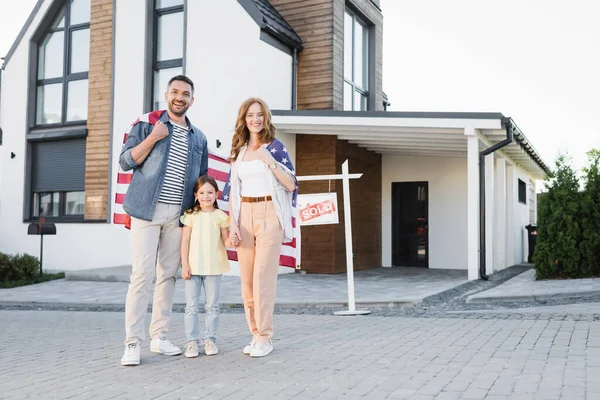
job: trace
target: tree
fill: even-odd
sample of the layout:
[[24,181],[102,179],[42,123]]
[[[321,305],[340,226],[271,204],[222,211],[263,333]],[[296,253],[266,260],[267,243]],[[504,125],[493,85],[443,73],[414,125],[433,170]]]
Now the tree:
[[589,276],[596,276],[600,275],[600,169],[600,150],[592,149],[587,153],[588,157],[588,166],[583,169],[584,175],[585,189],[582,195],[581,204],[581,242],[580,246],[581,258],[581,266],[582,272]]
[[565,154],[559,154],[555,163],[555,169],[552,173],[550,182],[547,186],[548,192],[540,199],[538,222],[538,233],[534,258],[535,268],[538,279],[579,277],[583,276],[581,270],[579,245],[581,240],[580,214],[580,201],[579,184],[576,174],[571,165],[571,158]]

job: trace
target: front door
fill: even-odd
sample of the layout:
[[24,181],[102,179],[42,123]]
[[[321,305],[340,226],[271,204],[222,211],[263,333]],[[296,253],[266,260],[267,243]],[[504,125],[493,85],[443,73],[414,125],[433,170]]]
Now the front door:
[[428,267],[428,182],[401,182],[392,184],[392,244],[393,257],[392,261],[394,266],[405,266]]

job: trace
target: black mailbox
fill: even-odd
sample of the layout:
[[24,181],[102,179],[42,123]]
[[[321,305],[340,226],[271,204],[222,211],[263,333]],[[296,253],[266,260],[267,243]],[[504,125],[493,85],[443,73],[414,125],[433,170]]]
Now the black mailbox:
[[37,222],[30,223],[28,227],[28,235],[40,235],[40,275],[43,274],[42,264],[43,258],[43,239],[44,235],[56,235],[56,227],[54,223],[50,222],[45,222],[45,218],[39,218],[41,219]]
[[56,235],[56,227],[54,223],[50,222],[44,222],[40,223],[30,223],[28,227],[28,235]]

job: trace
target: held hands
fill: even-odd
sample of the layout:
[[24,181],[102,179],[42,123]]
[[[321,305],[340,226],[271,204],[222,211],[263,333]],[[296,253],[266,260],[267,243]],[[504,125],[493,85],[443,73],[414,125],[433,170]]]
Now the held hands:
[[165,138],[169,135],[169,132],[167,127],[161,120],[157,121],[152,130],[152,131],[149,136],[156,142],[157,142]]
[[228,241],[229,241],[229,245],[235,248],[238,246],[241,240],[241,237],[238,226],[231,226],[230,229]]
[[186,280],[190,280],[191,278],[191,269],[189,265],[187,266],[182,266],[182,270],[181,275],[182,279]]

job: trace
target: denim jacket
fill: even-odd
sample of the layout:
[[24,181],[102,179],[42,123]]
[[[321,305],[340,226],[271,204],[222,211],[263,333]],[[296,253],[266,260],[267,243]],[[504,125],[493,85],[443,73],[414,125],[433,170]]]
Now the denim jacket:
[[[156,143],[147,157],[140,165],[132,159],[131,150],[145,139],[151,132],[156,121],[139,121],[133,125],[122,148],[119,160],[121,168],[125,171],[133,169],[133,176],[125,197],[123,208],[130,216],[147,221],[151,221],[163,186],[173,131],[173,127],[169,120],[168,114],[165,110],[158,118],[168,127],[169,135]],[[187,124],[190,128],[188,134],[188,153],[183,200],[180,213],[182,216],[185,210],[193,206],[194,200],[193,187],[198,177],[208,174],[208,155],[207,140],[205,136],[198,128],[194,127],[186,117]]]

